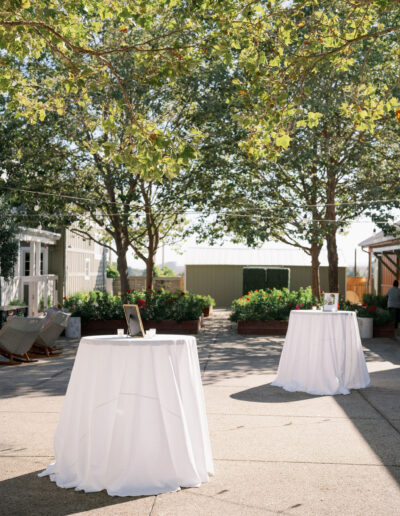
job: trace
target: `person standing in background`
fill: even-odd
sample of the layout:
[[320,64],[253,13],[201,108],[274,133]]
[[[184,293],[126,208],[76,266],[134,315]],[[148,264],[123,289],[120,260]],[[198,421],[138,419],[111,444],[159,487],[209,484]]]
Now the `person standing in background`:
[[386,295],[387,299],[387,306],[389,310],[394,316],[396,330],[400,321],[400,291],[398,287],[399,283],[398,280],[395,280],[392,287],[388,290]]

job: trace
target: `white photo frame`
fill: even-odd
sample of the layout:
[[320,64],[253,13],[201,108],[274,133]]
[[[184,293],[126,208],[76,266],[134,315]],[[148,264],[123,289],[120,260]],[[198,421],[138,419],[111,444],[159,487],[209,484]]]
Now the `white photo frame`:
[[128,336],[133,337],[144,337],[145,335],[139,308],[138,305],[131,304],[124,304],[123,307],[127,324],[127,332]]
[[323,304],[323,311],[329,311],[334,312],[338,310],[339,300],[339,293],[324,293]]

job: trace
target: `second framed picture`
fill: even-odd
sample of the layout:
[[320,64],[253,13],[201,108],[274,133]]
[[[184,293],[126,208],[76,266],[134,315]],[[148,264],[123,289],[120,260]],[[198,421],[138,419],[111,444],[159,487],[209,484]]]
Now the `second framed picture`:
[[339,293],[324,293],[323,306],[323,311],[331,311],[333,312],[338,310],[339,300]]

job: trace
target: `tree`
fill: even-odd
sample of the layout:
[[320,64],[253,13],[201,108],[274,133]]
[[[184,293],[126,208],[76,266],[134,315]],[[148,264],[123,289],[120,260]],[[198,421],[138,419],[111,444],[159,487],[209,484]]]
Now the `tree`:
[[[183,202],[181,197],[174,197],[169,178],[177,174],[184,174],[193,155],[193,148],[199,136],[186,128],[182,131],[179,125],[184,112],[191,109],[190,99],[186,98],[183,91],[168,83],[159,83],[151,78],[132,82],[125,88],[137,113],[153,127],[147,146],[152,157],[152,169],[149,165],[149,158],[141,160],[140,155],[132,156],[130,148],[131,125],[127,114],[114,108],[123,97],[120,89],[111,85],[106,91],[90,93],[85,104],[70,102],[66,115],[52,114],[38,124],[29,124],[25,121],[15,121],[10,104],[7,105],[10,123],[4,125],[17,126],[16,131],[8,132],[10,139],[7,145],[11,158],[7,166],[10,171],[7,187],[13,189],[15,201],[27,207],[29,214],[51,218],[54,223],[61,220],[75,223],[71,230],[115,251],[123,291],[128,289],[128,270],[126,257],[129,247],[146,263],[148,285],[151,289],[154,258],[160,243],[184,238],[182,210]],[[162,151],[169,146],[164,140],[164,132],[171,128],[176,135],[181,130],[187,143],[184,149],[169,162],[163,160]],[[134,75],[139,72],[126,56],[122,56],[120,66]],[[39,200],[31,194],[39,189],[43,195],[39,212],[34,212]],[[31,150],[37,145],[40,150],[38,154],[49,167],[43,167]],[[37,67],[31,67],[29,74],[41,73],[39,62]],[[17,135],[18,148],[13,144]]]
[[[3,196],[0,196],[0,276],[3,277],[6,281],[10,279],[14,276],[14,269],[18,257],[19,247],[17,236],[17,228],[14,222],[10,207]],[[1,280],[0,282],[0,300],[1,298]]]
[[[127,55],[149,75],[159,79],[173,81],[184,70],[194,70],[201,65],[204,54],[223,60],[229,66],[238,63],[248,74],[237,85],[236,97],[260,99],[251,105],[251,114],[242,121],[245,127],[251,128],[253,143],[258,140],[265,153],[272,157],[288,146],[301,106],[304,83],[326,65],[340,72],[354,65],[354,54],[362,43],[368,51],[381,41],[386,43],[386,52],[398,78],[398,51],[399,15],[396,3],[386,0],[339,0],[332,2],[327,0],[263,1],[248,2],[239,0],[183,2],[175,0],[144,0],[128,3],[122,0],[63,1],[62,8],[54,0],[4,0],[0,10],[0,48],[4,49],[2,60],[3,75],[0,86],[17,106],[33,119],[42,119],[50,109],[64,113],[66,97],[85,102],[89,91],[99,91],[111,84],[117,85],[122,92],[124,109],[129,113],[135,152],[152,132],[137,116],[125,89],[129,77],[114,63],[117,56]],[[39,83],[27,81],[22,65],[46,51],[49,76]],[[372,128],[380,117],[375,105],[365,103],[362,114],[355,111],[356,102],[351,102],[346,109],[355,121],[361,119]],[[390,99],[390,88],[386,92],[376,88],[380,108]],[[36,96],[38,90],[49,89],[58,92],[44,102]],[[364,64],[358,62],[360,85],[369,86],[363,79]],[[61,72],[53,77],[54,60],[62,67]],[[290,98],[285,93],[287,89],[295,89]]]
[[160,267],[156,265],[154,265],[153,274],[154,277],[175,277],[175,273],[169,266],[165,265],[164,267]]
[[[295,130],[288,148],[281,151],[280,157],[272,161],[244,130],[242,120],[246,119],[248,107],[240,102],[226,104],[226,98],[231,98],[233,84],[246,74],[240,69],[231,70],[220,68],[218,73],[208,75],[200,94],[202,105],[212,104],[206,119],[207,137],[201,144],[192,182],[183,186],[189,192],[196,190],[196,206],[203,214],[198,229],[202,237],[214,241],[222,238],[229,233],[239,241],[255,247],[272,238],[301,248],[311,256],[313,293],[319,295],[319,256],[325,239],[328,247],[330,290],[338,291],[338,259],[336,245],[336,234],[362,213],[372,215],[381,224],[390,218],[390,209],[399,202],[376,203],[376,199],[398,199],[399,190],[397,166],[399,155],[399,135],[398,125],[391,115],[392,103],[384,106],[375,130],[371,132],[368,125],[354,121],[343,106],[352,94],[358,78],[353,70],[338,72],[327,67],[319,76],[312,77],[304,86],[306,94],[303,99]],[[373,65],[368,72],[369,81],[374,81],[386,66],[378,45],[376,52],[369,55]],[[376,101],[373,92],[369,91],[369,103]],[[363,87],[361,98],[365,98]]]

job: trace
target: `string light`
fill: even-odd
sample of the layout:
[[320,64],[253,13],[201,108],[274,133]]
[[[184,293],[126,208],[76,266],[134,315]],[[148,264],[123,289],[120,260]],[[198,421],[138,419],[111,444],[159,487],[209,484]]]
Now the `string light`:
[[[333,206],[337,207],[344,206],[353,206],[375,204],[382,204],[399,203],[399,198],[394,199],[378,199],[367,201],[340,202],[330,203],[308,204],[297,205],[299,204],[293,201],[293,205],[300,209],[318,207],[328,207]],[[54,193],[44,192],[20,188],[16,188],[4,186],[0,186],[0,190],[14,191],[59,198],[79,201],[83,201],[95,203],[99,203],[99,200],[76,196]],[[101,200],[102,204],[109,204],[123,206],[130,206],[129,203],[118,201],[109,201]],[[280,203],[275,203],[271,201],[274,207],[287,207],[287,204],[283,205]],[[257,211],[256,207],[242,210],[242,211],[253,212]],[[303,218],[307,218],[306,213]]]
[[[11,215],[17,218],[25,217],[36,218],[46,218],[50,219],[56,217],[70,217],[72,212],[56,213],[52,214],[44,213],[29,213],[23,212],[19,213],[11,210]],[[372,220],[368,219],[362,220],[357,218],[355,219],[343,219],[339,220],[335,219],[315,219],[309,222],[308,226],[312,226],[315,223],[327,223],[344,224],[348,225],[353,223],[370,224]],[[290,217],[275,217],[275,222],[284,222],[290,224],[304,226],[304,221],[299,222]],[[233,212],[226,212],[223,214],[238,218],[251,218],[254,222],[254,217],[261,218],[263,215],[252,215]],[[96,218],[107,218],[113,216],[121,216],[124,214],[118,213],[96,213]],[[192,210],[184,211],[185,214],[201,216],[202,212]],[[375,219],[375,223],[387,223],[388,219]],[[219,215],[221,214],[218,212],[208,212],[205,216],[211,216],[212,214]],[[91,216],[90,214],[81,215],[81,218],[86,218],[89,220]],[[135,216],[138,220],[141,215],[136,214]],[[185,219],[181,216],[181,222],[184,223]]]

